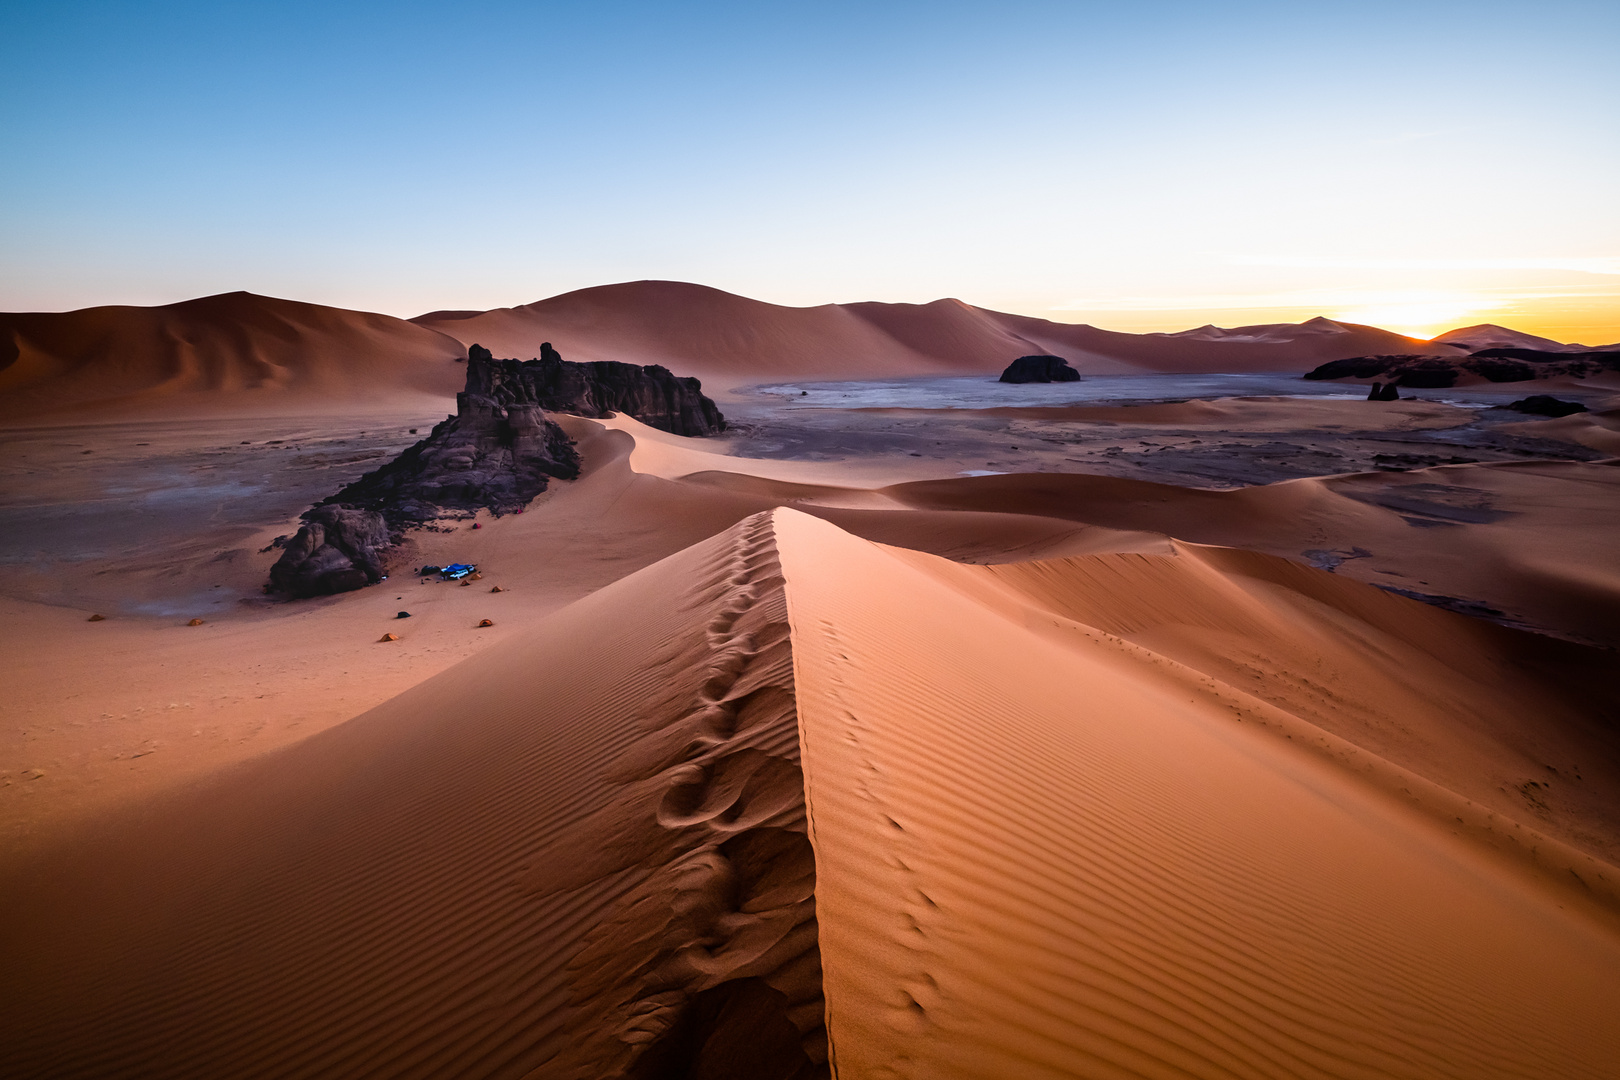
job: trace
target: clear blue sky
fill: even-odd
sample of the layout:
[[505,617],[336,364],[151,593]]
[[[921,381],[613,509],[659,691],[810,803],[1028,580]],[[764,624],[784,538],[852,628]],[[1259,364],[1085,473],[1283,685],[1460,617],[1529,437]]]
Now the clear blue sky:
[[408,315],[430,308],[510,305],[593,284],[649,277],[691,280],[782,303],[957,297],[989,306],[1130,329],[1324,314],[1385,314],[1384,323],[1505,321],[1530,328],[1620,328],[1620,3],[1597,3],[768,3],[2,3],[0,29],[0,309],[60,309],[110,302],[153,303],[236,289]]

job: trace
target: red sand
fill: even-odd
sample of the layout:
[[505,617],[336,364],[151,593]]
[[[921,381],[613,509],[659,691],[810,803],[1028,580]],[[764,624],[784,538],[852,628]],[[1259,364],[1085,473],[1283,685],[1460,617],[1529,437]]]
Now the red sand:
[[[404,562],[469,557],[487,569],[476,589],[403,579],[322,602],[152,614],[141,607],[196,565],[242,592],[262,578],[279,521],[252,530],[175,521],[180,564],[113,553],[7,580],[0,615],[11,672],[0,738],[0,1072],[24,1076],[733,1077],[1612,1077],[1620,1048],[1620,768],[1613,755],[1613,649],[1620,620],[1620,472],[1609,463],[1484,464],[1322,477],[1219,492],[1075,473],[953,477],[962,464],[877,455],[843,461],[758,461],[634,423],[564,418],[587,468],[516,515],[417,534]],[[114,413],[181,440],[299,409],[313,432],[321,409],[437,405],[460,378],[459,341],[555,343],[569,357],[653,360],[734,380],[785,374],[981,370],[986,351],[1079,342],[1095,364],[1224,366],[1240,347],[1258,368],[1366,335],[1329,324],[1135,337],[1019,320],[954,303],[782,309],[691,286],[640,282],[425,326],[236,294],[172,307],[4,317],[19,358],[0,374],[13,422],[54,401],[77,443],[145,458]],[[1221,431],[1363,423],[1353,404],[1274,400],[1133,409],[1133,422]],[[37,461],[8,464],[8,475],[69,531],[100,494]],[[1570,640],[1507,628],[1392,594],[1369,583],[1476,600]],[[1616,433],[1604,412],[1529,425],[1536,434],[1600,447]],[[1410,402],[1376,414],[1387,432],[1455,425],[1455,409]],[[1344,560],[1333,573],[1301,564],[1310,550]]]

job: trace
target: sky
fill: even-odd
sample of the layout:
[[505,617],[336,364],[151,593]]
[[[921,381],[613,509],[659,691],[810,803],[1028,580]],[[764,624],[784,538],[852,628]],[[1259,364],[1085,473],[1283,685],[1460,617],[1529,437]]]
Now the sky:
[[648,278],[694,281],[775,303],[925,302],[947,295],[1000,310],[1136,331],[1333,317],[1424,335],[1486,321],[1590,344],[1620,341],[1620,3],[1603,2],[1287,2],[731,2],[147,3],[0,1],[0,310],[62,310],[108,303],[158,304],[235,289],[398,315],[513,305],[592,285]]

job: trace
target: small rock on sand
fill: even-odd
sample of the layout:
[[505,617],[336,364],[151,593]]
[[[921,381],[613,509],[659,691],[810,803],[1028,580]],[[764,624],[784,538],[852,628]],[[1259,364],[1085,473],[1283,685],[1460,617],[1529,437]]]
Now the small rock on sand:
[[492,593],[500,593],[505,591],[502,587],[498,586],[493,586],[490,591]]
[[391,633],[386,633],[379,639],[379,643],[395,641],[399,640],[398,635]]
[[193,618],[185,625],[190,626],[196,626],[203,625],[205,621],[200,618]]
[[401,610],[395,616],[396,619],[404,619],[412,617],[411,613],[407,611]]
[[479,628],[486,627],[491,627],[494,625],[491,619],[483,619],[477,624]]
[[97,613],[91,615],[87,621],[92,622],[106,621],[106,616]]

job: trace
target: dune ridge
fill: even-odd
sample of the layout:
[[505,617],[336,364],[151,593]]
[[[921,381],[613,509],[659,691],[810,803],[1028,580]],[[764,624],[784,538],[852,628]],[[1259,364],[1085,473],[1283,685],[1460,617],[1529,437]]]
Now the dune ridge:
[[1306,322],[1176,333],[1129,334],[997,312],[948,298],[925,304],[857,303],[794,308],[753,300],[708,287],[679,282],[639,281],[584,289],[521,306],[471,314],[463,311],[425,314],[412,320],[469,344],[478,342],[502,355],[536,356],[540,341],[550,341],[568,358],[627,360],[661,364],[709,378],[858,377],[998,372],[1020,354],[1049,353],[1065,357],[1084,373],[1304,370],[1326,360],[1376,353],[1461,354],[1462,350],[1444,343],[1432,346],[1385,330],[1319,318]]

